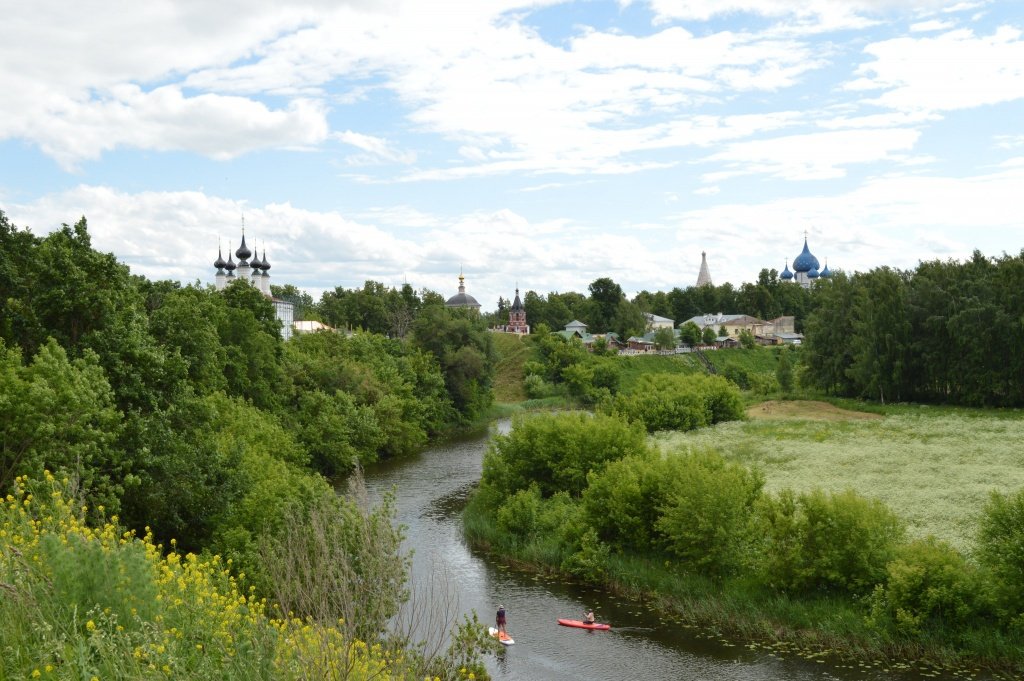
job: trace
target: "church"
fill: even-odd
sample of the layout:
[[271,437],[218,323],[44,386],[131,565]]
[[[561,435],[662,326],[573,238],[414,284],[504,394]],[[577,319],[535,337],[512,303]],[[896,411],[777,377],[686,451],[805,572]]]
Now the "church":
[[785,281],[791,281],[805,288],[809,288],[813,282],[819,278],[831,278],[831,273],[826,262],[825,267],[819,271],[819,260],[809,251],[807,236],[805,231],[805,240],[802,252],[793,260],[793,271],[790,271],[788,262],[779,277]]
[[228,260],[224,261],[220,247],[218,247],[218,256],[213,265],[216,269],[215,284],[217,290],[223,290],[234,281],[243,280],[253,286],[271,300],[275,311],[275,316],[281,324],[281,337],[285,340],[291,339],[294,319],[294,308],[293,303],[275,298],[271,294],[269,270],[271,267],[264,248],[262,260],[247,247],[243,225],[240,247],[232,254],[239,259],[237,265],[230,252]]

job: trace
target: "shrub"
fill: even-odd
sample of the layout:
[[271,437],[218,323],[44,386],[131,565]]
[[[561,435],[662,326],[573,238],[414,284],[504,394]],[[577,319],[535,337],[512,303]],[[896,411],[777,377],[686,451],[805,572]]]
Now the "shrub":
[[548,383],[539,374],[527,374],[524,380],[524,387],[527,397],[533,399],[537,399],[549,396],[552,392],[552,386]]
[[585,487],[588,473],[628,454],[647,450],[647,443],[643,429],[611,416],[580,413],[518,415],[509,434],[496,436],[484,458],[481,490],[491,498],[507,496],[536,484],[544,498],[562,491],[578,497]]
[[643,374],[632,392],[627,395],[620,395],[608,403],[607,410],[622,414],[630,420],[643,422],[648,431],[667,430],[691,430],[718,422],[743,418],[744,413],[742,399],[736,387],[724,378],[713,376],[685,376],[677,374]]
[[660,516],[654,527],[663,535],[666,548],[700,572],[714,576],[727,574],[739,566],[749,544],[752,508],[761,493],[764,481],[761,475],[737,464],[728,462],[715,452],[699,452],[670,459],[664,467],[669,478],[663,486],[670,491],[660,509]]
[[647,551],[654,548],[655,526],[658,515],[657,509],[662,502],[663,495],[660,489],[661,478],[658,457],[649,453],[631,456],[609,463],[602,471],[591,473],[588,477],[589,484],[582,497],[583,514],[586,522],[600,539],[621,550],[626,548]]
[[896,549],[905,532],[900,520],[881,502],[865,499],[850,491],[832,495],[818,490],[796,496],[786,489],[775,498],[764,498],[758,506],[757,517],[762,544],[760,559],[762,578],[768,585],[788,591],[837,591],[853,594],[865,594],[884,581],[887,565],[895,556]]
[[499,529],[514,536],[522,541],[534,535],[537,530],[542,501],[539,489],[536,485],[531,485],[528,489],[520,490],[514,494],[498,509],[496,521]]
[[978,554],[980,561],[992,572],[998,607],[1002,617],[1024,631],[1024,591],[1020,588],[1024,581],[1024,488],[1013,495],[1005,495],[994,491],[983,510],[979,525]]
[[914,636],[926,628],[963,628],[979,609],[981,587],[976,570],[970,566],[962,555],[946,543],[930,537],[924,540],[916,540],[900,548],[896,558],[886,567],[887,577],[884,585],[877,585],[872,596],[871,623],[878,627],[890,627],[901,633]]
[[715,452],[699,452],[663,458],[652,454],[636,455],[611,463],[602,471],[589,476],[589,485],[582,498],[584,518],[600,539],[618,550],[668,551],[681,558],[699,572],[715,575],[723,574],[738,566],[748,544],[750,520],[753,504],[761,492],[764,479],[739,465],[727,462]]

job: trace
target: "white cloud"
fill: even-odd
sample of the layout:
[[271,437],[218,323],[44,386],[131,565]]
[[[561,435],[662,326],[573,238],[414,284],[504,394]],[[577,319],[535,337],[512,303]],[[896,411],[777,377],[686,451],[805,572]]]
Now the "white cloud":
[[[790,28],[817,31],[826,31],[862,28],[874,24],[877,16],[892,12],[915,12],[947,8],[955,4],[949,0],[806,0],[799,2],[792,0],[648,0],[658,23],[675,20],[698,21],[707,21],[713,18],[741,13],[791,21]],[[627,0],[622,4],[628,4],[632,0]]]
[[792,180],[825,179],[845,176],[845,166],[887,160],[901,160],[906,158],[904,152],[911,150],[920,135],[920,131],[904,128],[888,129],[857,129],[796,135],[732,143],[723,150],[707,157],[704,161],[715,161],[724,163],[726,170],[707,173],[704,180],[711,182],[738,176],[763,173]]
[[994,136],[995,146],[1002,149],[1012,149],[1022,147],[1024,147],[1024,134],[1005,134]]
[[[91,12],[80,6],[61,12],[45,3],[16,6],[0,30],[0,73],[0,137],[30,140],[67,167],[118,147],[185,150],[225,159],[253,149],[305,147],[325,140],[327,109],[389,91],[406,111],[414,131],[438,135],[456,145],[470,169],[429,169],[409,177],[451,177],[518,172],[633,172],[653,166],[628,156],[639,151],[687,146],[694,141],[681,132],[700,105],[747,92],[773,92],[797,85],[808,71],[823,67],[825,61],[803,42],[729,31],[696,36],[676,26],[641,37],[582,28],[561,47],[549,44],[527,24],[535,2],[420,3],[413,0],[393,0],[388,3],[257,4],[221,3],[204,16],[199,2],[143,4]],[[337,137],[364,150],[350,161],[412,163],[416,156],[395,141],[350,126]],[[711,117],[699,124],[714,127],[728,117]],[[82,41],[61,42],[65,35],[82,36]],[[724,137],[740,132],[736,128],[714,134]]]
[[943,31],[955,28],[955,22],[944,20],[933,19],[925,21],[914,23],[910,25],[910,32],[930,32]]
[[860,78],[845,85],[848,90],[882,90],[881,95],[867,102],[902,111],[937,111],[966,109],[1024,98],[1024,42],[1021,30],[1003,25],[990,36],[977,36],[969,29],[956,30],[934,37],[911,38],[905,37],[869,44],[864,51],[875,58],[856,69]]
[[353,163],[357,165],[364,165],[368,163],[393,162],[404,164],[409,164],[415,162],[416,158],[415,152],[398,150],[391,142],[382,138],[347,130],[333,135],[338,140],[362,150],[367,153],[353,158]]

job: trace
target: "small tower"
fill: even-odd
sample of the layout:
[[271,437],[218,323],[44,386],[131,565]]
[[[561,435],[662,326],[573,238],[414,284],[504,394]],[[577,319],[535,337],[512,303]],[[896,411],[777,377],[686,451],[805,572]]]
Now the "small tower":
[[218,256],[213,265],[217,270],[215,277],[215,286],[217,290],[222,290],[226,287],[227,274],[224,268],[225,268],[227,264],[222,257],[221,247],[219,243],[218,248]]
[[788,258],[787,260],[784,269],[779,277],[784,281],[789,281],[793,279],[793,273],[789,270],[788,265]]
[[711,277],[706,259],[706,252],[702,251],[702,260],[696,284],[697,287],[706,286],[713,286]]
[[520,298],[518,286],[517,285],[515,298],[509,312],[509,322],[506,330],[510,333],[523,334],[529,334],[529,326],[527,326],[525,308]]
[[237,278],[234,272],[236,265],[233,260],[232,256],[229,251],[229,259],[225,267],[227,271],[225,285],[229,284]]
[[235,251],[235,255],[239,260],[237,267],[237,276],[246,281],[251,281],[251,269],[248,260],[252,254],[246,244],[244,229],[244,216],[242,222],[242,237],[240,247]]
[[260,280],[260,289],[264,294],[269,296],[271,295],[270,282],[270,276],[268,271],[271,267],[270,263],[266,256],[265,246],[264,244],[263,255],[260,268],[261,269]]
[[255,288],[262,291],[261,285],[262,283],[261,279],[262,275],[262,263],[259,259],[254,249],[253,255],[250,262],[251,274],[251,282]]

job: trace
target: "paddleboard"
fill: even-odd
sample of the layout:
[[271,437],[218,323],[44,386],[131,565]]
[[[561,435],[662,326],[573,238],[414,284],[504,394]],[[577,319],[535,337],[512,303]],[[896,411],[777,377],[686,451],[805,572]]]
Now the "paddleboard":
[[567,619],[558,619],[558,624],[564,626],[595,630],[609,630],[611,625],[600,623],[595,623],[591,624],[579,620]]
[[488,631],[491,636],[498,639],[501,644],[508,645],[512,645],[515,643],[511,636],[506,633],[499,635],[498,630],[494,627],[489,627]]

